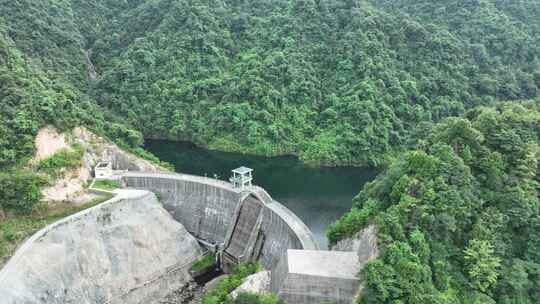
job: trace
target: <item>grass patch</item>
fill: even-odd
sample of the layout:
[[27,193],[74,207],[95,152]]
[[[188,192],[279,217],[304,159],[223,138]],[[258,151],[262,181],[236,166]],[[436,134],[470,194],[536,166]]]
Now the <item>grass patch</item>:
[[108,180],[96,180],[93,185],[93,188],[110,191],[113,190],[117,189],[121,187],[121,185],[118,181]]
[[218,286],[214,289],[205,294],[202,301],[203,304],[211,304],[232,303],[226,301],[231,301],[229,294],[235,289],[242,284],[244,278],[252,274],[262,271],[262,267],[257,263],[250,263],[248,264],[238,265],[233,271],[231,275],[219,282]]
[[274,294],[264,294],[264,295],[248,293],[240,293],[236,299],[229,299],[224,303],[229,304],[285,304],[285,302],[281,300]]
[[77,206],[62,206],[50,207],[45,205],[41,208],[37,208],[32,214],[10,219],[10,218],[0,221],[0,268],[14,252],[19,244],[34,233],[48,225],[68,216],[97,205],[113,197],[110,195],[105,195],[105,196],[95,199],[85,204]]
[[215,264],[215,260],[216,258],[214,254],[208,254],[201,259],[193,263],[190,269],[190,270],[195,272],[200,270],[205,269],[214,265]]
[[71,150],[65,149],[62,150],[49,157],[42,160],[38,163],[37,168],[40,171],[48,174],[54,176],[58,176],[63,170],[68,169],[79,167],[81,164],[81,160],[84,153],[83,148],[78,145],[74,145]]

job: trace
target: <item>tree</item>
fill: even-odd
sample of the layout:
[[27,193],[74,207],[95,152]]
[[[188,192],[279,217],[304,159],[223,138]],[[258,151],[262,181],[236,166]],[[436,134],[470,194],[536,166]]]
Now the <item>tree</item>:
[[40,189],[40,186],[44,183],[43,179],[28,171],[9,171],[11,172],[0,173],[0,208],[6,212],[29,213],[40,200],[42,196]]
[[472,287],[482,292],[484,292],[496,283],[499,275],[498,271],[501,265],[501,259],[495,255],[493,247],[489,242],[480,240],[471,240],[468,246],[464,251],[464,259],[466,263],[469,277]]

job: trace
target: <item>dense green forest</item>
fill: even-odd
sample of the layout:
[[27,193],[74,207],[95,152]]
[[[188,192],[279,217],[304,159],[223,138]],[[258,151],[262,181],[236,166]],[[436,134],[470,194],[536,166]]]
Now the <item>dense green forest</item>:
[[51,124],[62,130],[84,125],[101,134],[107,135],[125,145],[137,146],[142,143],[142,136],[140,132],[126,126],[121,119],[98,105],[89,93],[87,70],[82,49],[83,36],[81,35],[69,1],[12,1],[0,0],[0,119],[0,167],[7,167],[23,163],[32,155],[34,148],[34,138],[39,128]]
[[363,274],[367,282],[368,289],[363,303],[481,303],[526,304],[538,303],[540,290],[540,101],[517,104],[501,104],[494,108],[478,108],[468,111],[463,118],[445,118],[432,129],[418,145],[416,149],[400,155],[384,173],[365,187],[355,199],[353,209],[330,229],[328,235],[331,242],[351,236],[369,223],[375,223],[379,229],[378,237],[383,255],[364,269]]
[[0,0],[0,209],[28,210],[40,199],[39,187],[44,181],[22,168],[34,151],[34,138],[39,128],[51,124],[64,131],[81,124],[131,150],[141,146],[144,138],[187,140],[208,148],[266,155],[293,154],[314,165],[374,165],[388,168],[378,179],[365,187],[355,200],[353,209],[328,232],[331,243],[352,235],[370,222],[378,224],[382,255],[363,272],[368,284],[364,303],[480,303],[533,304],[540,298],[540,204],[539,200],[540,76],[540,1],[466,0],[115,0]]
[[284,1],[132,1],[112,20],[99,22],[100,28],[86,35],[101,77],[92,91],[99,103],[125,118],[148,137],[184,139],[212,148],[264,154],[294,154],[309,162],[328,164],[382,164],[384,153],[408,146],[418,125],[462,114],[469,108],[499,101],[537,97],[540,83],[540,37],[534,2],[523,8],[504,1]]
[[[0,25],[2,82],[2,146],[1,164],[9,164],[30,152],[31,138],[37,127],[46,123],[67,127],[76,124],[87,124],[100,132],[133,145],[141,144],[141,136],[191,141],[206,147],[268,155],[293,154],[310,163],[332,165],[379,165],[385,162],[385,155],[414,145],[418,130],[445,117],[462,115],[466,109],[505,100],[529,99],[537,96],[540,83],[540,28],[538,2],[517,3],[494,0],[447,1],[287,0],[242,1],[236,0],[142,0],[114,1],[110,0],[12,1],[2,0]],[[97,72],[97,79],[88,79],[85,52],[89,54]]]

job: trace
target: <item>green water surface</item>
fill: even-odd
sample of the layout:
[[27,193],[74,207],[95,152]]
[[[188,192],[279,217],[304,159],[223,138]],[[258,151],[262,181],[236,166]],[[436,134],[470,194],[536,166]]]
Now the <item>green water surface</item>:
[[145,147],[161,159],[175,165],[178,172],[211,177],[217,176],[221,179],[226,180],[230,177],[232,169],[241,166],[246,166],[254,169],[254,183],[266,189],[271,196],[294,212],[311,229],[322,248],[327,248],[327,240],[324,232],[328,226],[351,208],[351,200],[360,190],[365,183],[374,179],[378,172],[377,169],[344,167],[336,168],[318,168],[308,167],[294,157],[275,157],[271,158],[207,150],[199,148],[190,143],[158,140],[148,140]]

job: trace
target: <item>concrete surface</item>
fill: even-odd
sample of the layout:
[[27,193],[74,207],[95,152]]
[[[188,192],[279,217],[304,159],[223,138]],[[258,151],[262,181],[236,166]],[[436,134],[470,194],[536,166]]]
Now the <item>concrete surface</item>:
[[352,252],[320,251],[300,250],[288,250],[271,274],[271,283],[270,290],[288,303],[303,304],[315,304],[327,302],[339,304],[349,304],[353,303],[358,291],[360,280],[356,275],[360,268],[356,253]]
[[155,195],[146,191],[128,190],[119,190],[116,197],[102,204],[61,220],[39,231],[24,243],[0,273],[0,302],[4,304],[117,303],[148,303],[181,286],[190,279],[188,271],[190,261],[202,252],[196,240],[187,232],[181,224],[173,220],[158,202]]
[[335,278],[340,278],[357,279],[359,264],[357,257],[354,252],[322,251],[300,250],[288,250],[288,265],[289,273]]
[[242,203],[251,196],[259,201],[263,206],[262,211],[253,213],[256,219],[248,216],[243,220],[250,223],[242,234],[236,234],[237,237],[242,236],[242,248],[234,252],[235,258],[241,262],[246,262],[257,258],[266,269],[272,269],[278,262],[280,258],[288,248],[318,250],[318,245],[308,227],[293,213],[278,202],[272,199],[264,189],[255,186],[242,189],[233,188],[230,183],[214,179],[184,174],[126,172],[122,178],[123,184],[129,188],[144,189],[155,192],[166,209],[197,238],[224,247],[229,244],[234,234],[234,228],[240,214]]

